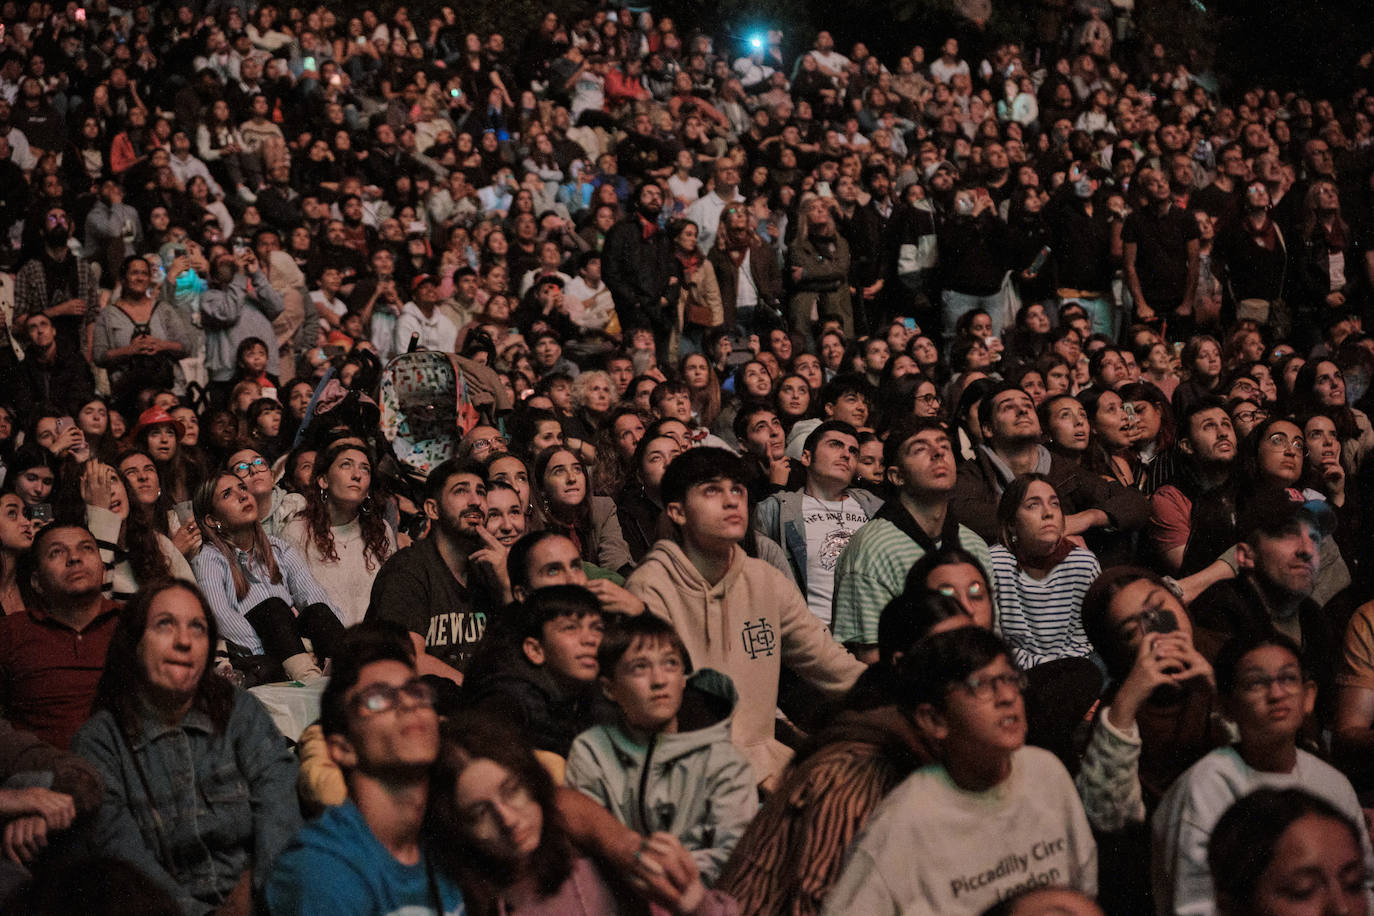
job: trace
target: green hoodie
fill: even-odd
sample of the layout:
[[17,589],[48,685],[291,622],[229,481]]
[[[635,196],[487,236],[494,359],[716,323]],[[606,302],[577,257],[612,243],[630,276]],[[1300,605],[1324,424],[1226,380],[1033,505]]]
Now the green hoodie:
[[758,804],[755,777],[748,761],[731,743],[731,722],[738,695],[730,678],[712,669],[702,669],[690,677],[679,714],[679,732],[653,735],[646,746],[621,726],[598,726],[581,733],[574,741],[567,761],[566,784],[586,793],[611,811],[619,820],[646,836],[655,832],[673,833],[692,854],[705,884],[711,885],[756,812]]

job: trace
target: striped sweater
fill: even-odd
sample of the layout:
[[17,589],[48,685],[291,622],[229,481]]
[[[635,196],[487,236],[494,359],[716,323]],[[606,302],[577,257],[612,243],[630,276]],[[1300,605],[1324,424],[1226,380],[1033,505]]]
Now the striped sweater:
[[1018,566],[1015,556],[1003,545],[990,547],[992,570],[997,595],[1000,632],[1013,648],[1016,663],[1024,670],[1058,658],[1088,656],[1093,652],[1082,624],[1081,611],[1084,595],[1102,570],[1098,559],[1089,549],[1076,547],[1042,579],[1033,578]]

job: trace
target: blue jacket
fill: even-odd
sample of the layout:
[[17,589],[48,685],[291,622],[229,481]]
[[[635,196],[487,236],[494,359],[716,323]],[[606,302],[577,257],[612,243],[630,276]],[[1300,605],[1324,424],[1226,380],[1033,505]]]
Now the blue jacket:
[[85,839],[91,851],[126,859],[175,896],[185,913],[195,916],[213,911],[235,886],[245,869],[252,868],[255,891],[263,888],[275,858],[301,825],[295,786],[297,768],[282,736],[258,700],[245,692],[238,692],[224,733],[216,733],[208,715],[194,708],[176,725],[168,725],[150,714],[143,717],[140,735],[126,741],[109,710],[98,711],[75,735],[71,749],[92,763],[103,779],[106,791],[100,809],[86,826]]

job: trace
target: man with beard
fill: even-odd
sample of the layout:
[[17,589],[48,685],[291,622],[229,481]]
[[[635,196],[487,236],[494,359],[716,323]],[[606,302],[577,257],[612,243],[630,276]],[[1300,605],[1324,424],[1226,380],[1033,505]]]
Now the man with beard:
[[607,231],[602,264],[603,280],[610,290],[623,325],[638,324],[646,321],[652,325],[659,354],[665,354],[672,320],[667,307],[671,284],[675,287],[678,281],[675,273],[672,241],[657,225],[663,206],[662,189],[654,182],[645,182],[635,194],[635,211]]
[[84,346],[86,336],[84,332],[99,310],[98,287],[88,263],[81,261],[69,250],[68,243],[72,230],[72,222],[65,208],[51,205],[44,213],[40,229],[43,246],[38,255],[27,262],[18,271],[15,288],[15,321],[22,321],[23,317],[36,313],[46,314],[57,329],[58,340],[66,347],[76,351]]
[[445,461],[432,471],[426,482],[424,510],[431,524],[428,536],[388,559],[376,577],[366,618],[396,621],[410,631],[420,675],[435,674],[462,684],[463,673],[494,612],[512,599],[506,569],[506,548],[487,528],[487,472],[479,461],[455,458]]

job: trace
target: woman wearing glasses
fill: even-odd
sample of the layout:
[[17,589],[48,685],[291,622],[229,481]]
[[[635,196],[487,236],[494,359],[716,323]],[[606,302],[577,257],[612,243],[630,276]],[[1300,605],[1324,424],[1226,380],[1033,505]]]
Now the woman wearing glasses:
[[224,469],[243,480],[258,506],[258,518],[269,535],[282,536],[289,520],[306,509],[305,497],[275,485],[272,468],[266,457],[253,446],[245,445],[230,452]]
[[94,714],[73,739],[72,749],[93,763],[106,784],[102,806],[87,826],[89,847],[128,861],[172,894],[186,914],[247,913],[270,872],[274,859],[301,825],[295,787],[297,767],[272,721],[254,696],[235,690],[209,663],[219,631],[202,595],[189,583],[167,582],[142,590],[120,614],[94,700]]
[[[288,679],[309,683],[322,678],[321,668],[344,631],[341,614],[315,579],[301,554],[285,541],[268,534],[259,520],[259,506],[243,477],[223,471],[202,484],[193,503],[196,522],[203,535],[205,545],[192,562],[193,571],[227,643],[231,662],[259,682],[279,679],[282,671]],[[313,652],[307,651],[302,639],[311,639]]]
[[306,509],[287,524],[283,538],[299,550],[316,580],[324,585],[346,626],[352,626],[364,620],[375,577],[383,562],[397,550],[396,539],[372,491],[374,460],[367,450],[352,443],[332,445],[320,458],[312,485],[306,492]]

